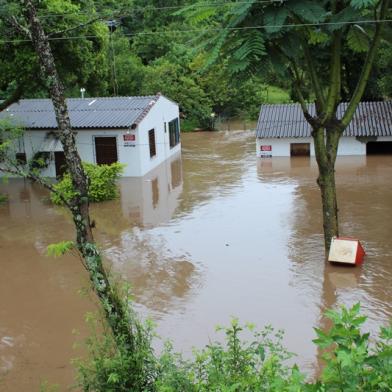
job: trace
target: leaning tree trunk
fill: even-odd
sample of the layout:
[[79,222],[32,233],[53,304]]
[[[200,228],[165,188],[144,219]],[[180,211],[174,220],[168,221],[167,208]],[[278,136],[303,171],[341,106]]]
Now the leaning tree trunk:
[[339,235],[338,212],[337,197],[335,179],[335,165],[339,140],[342,133],[341,128],[337,124],[323,128],[318,128],[313,130],[312,134],[315,147],[315,153],[319,171],[317,182],[320,188],[323,214],[324,242],[325,245],[326,257],[328,254],[332,238]]
[[99,251],[95,245],[90,223],[88,193],[88,179],[83,169],[81,160],[76,147],[75,136],[71,126],[64,94],[64,89],[57,72],[53,55],[46,35],[37,16],[35,8],[31,0],[24,0],[25,16],[29,24],[30,38],[37,54],[42,72],[47,82],[55,113],[59,131],[59,135],[64,151],[66,162],[72,181],[73,186],[78,194],[67,205],[71,211],[76,230],[76,244],[81,254],[86,268],[89,273],[92,286],[99,298],[103,307],[106,318],[116,340],[120,344],[132,350],[134,342],[133,335],[128,324],[128,311],[125,304],[120,299],[115,289],[110,284]]

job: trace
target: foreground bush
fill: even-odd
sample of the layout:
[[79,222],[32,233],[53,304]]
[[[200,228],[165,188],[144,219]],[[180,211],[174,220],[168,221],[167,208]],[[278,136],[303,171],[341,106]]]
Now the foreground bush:
[[[282,346],[282,331],[275,332],[271,327],[267,327],[261,332],[254,332],[254,327],[250,325],[243,327],[234,319],[230,327],[218,329],[226,334],[225,344],[212,343],[200,351],[195,351],[193,360],[184,360],[180,354],[174,353],[171,344],[167,343],[163,353],[159,358],[153,355],[151,347],[152,333],[150,324],[142,324],[135,320],[140,352],[135,352],[135,356],[131,358],[123,356],[121,348],[116,348],[110,336],[106,334],[101,341],[97,336],[89,341],[91,360],[86,364],[79,363],[80,385],[84,391],[181,392],[240,392],[273,391],[280,392],[313,391],[318,392],[353,391],[392,391],[392,326],[382,328],[375,344],[371,347],[369,343],[369,334],[361,333],[360,328],[366,318],[359,314],[359,303],[350,309],[343,308],[339,311],[329,310],[325,315],[334,323],[329,331],[316,330],[318,337],[314,342],[324,353],[325,366],[319,380],[313,383],[306,382],[305,375],[295,366],[287,366],[286,361],[293,356]],[[253,331],[252,341],[244,341],[239,337],[243,329]],[[147,378],[148,382],[143,383],[143,378]]]
[[[117,192],[116,182],[120,177],[123,172],[125,165],[120,163],[114,163],[110,165],[96,165],[89,163],[83,163],[83,166],[89,178],[90,182],[88,195],[90,202],[99,202],[113,199],[117,196],[118,190]],[[58,191],[68,200],[77,195],[73,188],[70,175],[67,172],[63,177],[54,187]],[[57,194],[51,192],[51,201],[59,206],[63,203]]]

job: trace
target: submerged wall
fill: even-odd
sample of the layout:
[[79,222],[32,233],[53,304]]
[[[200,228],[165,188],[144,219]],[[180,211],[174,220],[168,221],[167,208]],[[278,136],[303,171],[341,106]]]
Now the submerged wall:
[[[310,143],[310,155],[315,156],[313,139],[310,137],[305,138],[268,138],[264,139],[258,138],[256,140],[256,153],[258,157],[265,156],[283,156],[290,157],[290,143]],[[358,141],[355,137],[341,137],[338,150],[338,155],[342,156],[357,155],[366,155],[366,143]],[[380,142],[385,141],[392,141],[392,137],[378,137],[376,140]]]

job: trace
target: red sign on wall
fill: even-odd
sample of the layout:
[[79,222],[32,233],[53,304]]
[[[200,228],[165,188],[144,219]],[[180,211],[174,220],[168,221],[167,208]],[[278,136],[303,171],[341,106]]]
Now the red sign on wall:
[[126,141],[135,141],[136,137],[134,134],[124,134],[123,136],[123,140]]
[[270,145],[261,145],[260,147],[260,151],[272,151],[272,146]]

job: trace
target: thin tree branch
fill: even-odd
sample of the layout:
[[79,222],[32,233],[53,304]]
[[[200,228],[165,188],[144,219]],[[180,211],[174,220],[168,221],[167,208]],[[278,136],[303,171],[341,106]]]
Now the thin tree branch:
[[10,16],[12,17],[8,18],[10,24],[20,33],[25,36],[26,36],[30,41],[32,37],[30,32],[28,28],[24,26],[20,23],[19,22],[15,16]]
[[315,67],[312,55],[310,52],[309,46],[304,37],[302,44],[304,51],[305,60],[309,72],[311,84],[316,97],[317,105],[319,109],[323,110],[325,106],[325,99],[323,91],[321,87],[320,81]]
[[17,164],[10,162],[7,163],[11,166],[4,167],[0,167],[0,172],[11,174],[16,176],[25,178],[37,183],[41,185],[47,189],[51,192],[55,193],[68,208],[72,208],[72,206],[64,196],[50,183],[38,175],[33,173],[29,171],[22,170]]
[[333,33],[333,39],[331,49],[330,77],[329,84],[329,89],[327,101],[323,118],[323,121],[328,121],[335,115],[336,109],[340,99],[341,83],[341,61],[342,39],[342,33],[340,30]]
[[313,128],[318,126],[316,119],[309,113],[308,106],[305,100],[300,87],[302,78],[300,77],[299,70],[295,62],[291,60],[291,66],[293,68],[289,70],[292,72],[292,76],[294,80],[294,87],[296,92],[298,96],[298,100],[301,106],[304,116],[307,121],[312,127]]
[[18,84],[10,96],[5,99],[4,101],[0,102],[0,112],[6,109],[7,107],[16,102],[21,98],[23,91],[22,85]]

